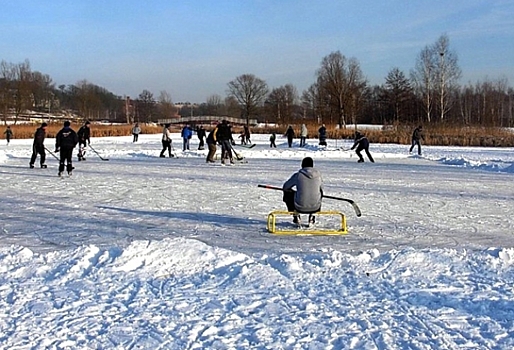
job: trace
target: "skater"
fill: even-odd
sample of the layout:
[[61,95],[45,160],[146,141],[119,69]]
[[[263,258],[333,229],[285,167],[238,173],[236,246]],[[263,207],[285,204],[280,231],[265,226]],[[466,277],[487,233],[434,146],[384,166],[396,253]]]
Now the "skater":
[[222,120],[222,124],[218,125],[218,130],[216,136],[218,143],[222,146],[221,163],[225,164],[226,160],[230,160],[230,164],[234,164],[232,152],[232,144],[236,144],[235,143],[232,136],[232,132],[227,120]]
[[245,125],[244,128],[245,145],[247,144],[251,144],[251,140],[250,139],[251,135],[250,132],[249,127]]
[[327,136],[326,133],[326,129],[325,124],[321,124],[323,125],[318,129],[319,139],[319,146],[327,146],[326,140]]
[[64,171],[66,161],[66,168],[68,175],[72,175],[72,171],[74,168],[72,165],[72,158],[73,150],[79,141],[77,133],[69,126],[71,125],[69,121],[65,121],[61,130],[57,133],[56,138],[56,144],[55,153],[59,152],[60,156],[60,160],[59,169],[58,175],[61,176]]
[[246,136],[244,131],[245,130],[241,131],[239,137],[237,137],[241,139],[241,145],[246,145]]
[[186,124],[183,128],[181,132],[181,136],[183,139],[183,151],[189,150],[190,148],[190,140],[192,136],[193,132],[189,124]]
[[138,137],[141,132],[141,128],[140,128],[138,123],[135,123],[134,127],[132,128],[133,142],[137,142],[138,141]]
[[[286,204],[288,212],[295,212],[293,220],[294,224],[300,224],[300,213],[304,213],[309,214],[309,224],[315,224],[315,218],[314,213],[319,212],[321,208],[323,194],[323,190],[321,173],[315,168],[311,157],[306,157],[302,160],[301,169],[295,173],[283,184],[283,200]],[[292,189],[296,186],[296,192]]]
[[163,148],[160,154],[161,159],[162,158],[166,158],[164,154],[167,149],[170,158],[173,157],[171,150],[171,146],[172,142],[170,128],[171,128],[171,124],[165,124],[164,128],[163,129],[162,144]]
[[86,121],[83,126],[79,129],[78,134],[77,132],[79,149],[77,156],[78,156],[78,161],[85,161],[86,146],[91,144],[90,143],[90,122]]
[[203,126],[199,126],[197,130],[197,136],[199,140],[199,145],[198,150],[204,150],[205,142],[204,144],[204,139],[206,135],[206,132]]
[[287,137],[287,139],[289,148],[293,147],[292,146],[293,138],[295,137],[295,133],[291,125],[290,125],[286,131],[287,132],[283,135]]
[[214,157],[216,153],[217,149],[216,143],[217,141],[216,135],[218,130],[218,126],[216,124],[216,126],[209,134],[206,139],[207,146],[209,151],[206,160],[207,163],[215,163]]
[[47,123],[43,122],[40,127],[36,131],[34,137],[33,145],[32,150],[32,155],[29,164],[30,168],[34,168],[34,164],[39,153],[40,157],[40,164],[41,168],[47,168],[47,165],[45,164],[46,156],[44,142],[46,134]]
[[7,126],[6,130],[4,132],[7,143],[8,146],[10,142],[10,141],[13,136],[13,133],[10,127],[11,126]]
[[356,151],[357,156],[358,155],[359,159],[358,161],[359,163],[364,162],[364,159],[361,153],[364,150],[369,160],[374,164],[374,160],[369,151],[369,143],[368,139],[364,135],[357,131],[356,133],[355,131],[355,140],[354,144],[351,148],[351,150],[357,148]]
[[303,124],[301,125],[300,138],[300,147],[304,147],[306,144],[306,139],[308,135],[308,130],[305,124]]
[[412,136],[412,142],[411,146],[409,150],[409,153],[412,152],[413,148],[417,145],[418,149],[418,155],[422,156],[421,155],[421,139],[423,139],[424,141],[423,129],[421,125],[414,129]]
[[276,138],[276,134],[277,133],[273,132],[270,137],[270,148],[276,148],[276,142],[275,144]]

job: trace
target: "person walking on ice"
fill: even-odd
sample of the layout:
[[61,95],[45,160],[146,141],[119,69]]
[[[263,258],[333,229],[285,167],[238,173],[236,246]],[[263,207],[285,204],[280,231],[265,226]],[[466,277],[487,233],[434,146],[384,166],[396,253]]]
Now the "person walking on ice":
[[[315,224],[315,213],[321,211],[323,192],[322,177],[320,172],[314,167],[314,163],[312,157],[305,157],[302,161],[300,170],[293,174],[283,185],[283,200],[287,207],[288,211],[298,213],[294,215],[293,221],[296,225],[301,223],[300,213],[309,214],[309,224]],[[296,191],[292,190],[296,187]]]
[[36,131],[34,137],[33,145],[32,150],[32,154],[29,165],[30,168],[34,168],[34,164],[39,153],[40,157],[40,164],[41,168],[47,168],[47,165],[45,164],[46,156],[44,142],[46,134],[47,123],[43,122],[40,127]]
[[412,142],[411,146],[409,150],[409,153],[412,152],[413,148],[417,145],[418,151],[418,155],[422,156],[421,155],[421,139],[425,140],[424,139],[423,133],[423,129],[421,125],[414,129],[412,136]]
[[90,122],[86,121],[84,125],[80,128],[77,134],[79,142],[78,161],[85,161],[86,146],[91,144],[90,143]]
[[72,171],[74,168],[72,165],[72,160],[73,150],[79,141],[77,133],[70,127],[71,123],[69,121],[65,121],[62,129],[57,133],[56,138],[56,144],[55,153],[59,152],[60,156],[60,160],[59,169],[58,175],[61,176],[64,171],[66,162],[66,168],[68,175],[72,175]]
[[13,133],[10,127],[11,126],[7,126],[6,131],[5,129],[4,133],[7,143],[8,146],[10,142],[10,141],[13,136]]
[[137,142],[138,141],[138,137],[141,132],[141,129],[138,123],[135,123],[134,127],[132,128],[133,142]]
[[358,163],[364,162],[364,159],[361,153],[364,150],[370,162],[374,163],[374,160],[369,151],[369,140],[364,135],[357,131],[355,133],[355,141],[351,149],[352,150],[356,148],[356,153],[359,158]]

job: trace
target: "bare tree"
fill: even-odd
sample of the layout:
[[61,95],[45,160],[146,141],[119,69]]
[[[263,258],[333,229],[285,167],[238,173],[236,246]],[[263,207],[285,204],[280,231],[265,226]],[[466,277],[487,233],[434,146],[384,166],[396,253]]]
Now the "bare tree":
[[247,126],[249,123],[250,116],[254,115],[258,109],[258,106],[261,105],[268,93],[268,87],[265,81],[258,78],[251,74],[245,74],[240,76],[228,83],[228,91],[229,95],[234,97],[242,107],[243,115],[246,119]]
[[414,84],[416,92],[422,97],[426,115],[427,122],[431,122],[431,114],[433,107],[433,102],[435,74],[435,70],[436,64],[432,49],[427,45],[420,53],[416,61],[415,67],[411,72],[411,79]]
[[216,94],[213,94],[207,98],[207,109],[209,114],[214,116],[218,116],[220,112],[221,108],[223,104],[223,101],[221,96]]
[[166,119],[171,117],[177,114],[178,108],[173,104],[171,96],[168,92],[163,90],[162,92],[161,90],[158,100],[158,111],[161,117],[165,118]]
[[136,102],[136,114],[140,122],[141,121],[146,122],[150,122],[155,109],[155,101],[153,95],[150,91],[145,89],[140,93]]
[[358,108],[366,83],[358,62],[355,58],[349,60],[338,51],[330,54],[323,58],[320,69],[317,72],[317,81],[330,105],[332,109],[335,109],[338,116],[338,122],[341,127],[346,127],[347,122],[346,117],[350,115],[355,123]]
[[292,122],[294,118],[294,114],[295,106],[298,100],[298,96],[297,89],[291,84],[287,84],[278,88],[273,89],[265,102],[272,115],[274,115],[277,123],[282,124],[288,124]]
[[457,82],[461,75],[461,71],[458,65],[458,59],[456,53],[450,50],[449,45],[449,39],[447,35],[442,35],[433,46],[432,55],[439,58],[439,60],[433,59],[436,63],[436,90],[438,94],[440,119],[441,121],[445,119],[445,115],[451,108],[454,101],[453,97],[456,90]]

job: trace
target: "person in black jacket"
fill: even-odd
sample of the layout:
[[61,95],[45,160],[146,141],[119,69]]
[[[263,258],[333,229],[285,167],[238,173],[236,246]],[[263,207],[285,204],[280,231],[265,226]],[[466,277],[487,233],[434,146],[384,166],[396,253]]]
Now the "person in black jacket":
[[222,123],[218,125],[218,129],[216,134],[216,138],[218,142],[222,148],[222,153],[221,160],[222,164],[225,164],[226,159],[230,159],[230,164],[234,164],[232,152],[232,146],[235,142],[232,135],[232,131],[230,126],[227,120],[222,120]]
[[285,136],[286,136],[288,143],[288,147],[291,148],[292,146],[293,140],[295,136],[295,133],[293,127],[290,125],[286,131],[284,135]]
[[90,122],[86,121],[84,125],[80,128],[77,134],[79,142],[79,146],[78,159],[80,161],[84,161],[86,160],[84,156],[86,152],[85,149],[86,149],[86,145],[90,145]]
[[356,153],[359,158],[358,162],[360,163],[365,161],[361,153],[362,150],[364,150],[367,156],[372,163],[374,163],[374,160],[369,151],[369,143],[368,139],[364,135],[357,131],[356,133],[355,131],[355,140],[354,144],[351,148],[351,150],[355,149],[357,146]]
[[66,161],[66,169],[69,175],[73,174],[72,173],[73,168],[72,164],[72,154],[74,149],[78,142],[78,138],[77,133],[69,126],[71,125],[69,121],[64,121],[64,127],[56,134],[56,147],[55,152],[60,152],[60,160],[58,176],[62,176],[65,166]]
[[326,137],[327,139],[326,129],[325,124],[321,124],[323,125],[318,129],[319,139],[319,145],[322,146],[327,146]]
[[424,139],[422,126],[417,126],[419,127],[415,128],[412,137],[412,142],[409,152],[412,152],[413,149],[417,144],[418,148],[418,155],[422,156],[421,155],[421,139]]
[[205,129],[200,125],[197,129],[197,136],[199,140],[199,143],[198,150],[204,150],[204,144],[205,146],[204,140],[206,133]]
[[36,160],[38,153],[40,156],[40,164],[41,168],[47,168],[47,165],[45,165],[46,155],[44,144],[45,136],[46,138],[46,133],[47,123],[42,123],[40,127],[36,131],[34,137],[33,145],[32,150],[33,152],[29,164],[30,168],[34,168],[34,164]]

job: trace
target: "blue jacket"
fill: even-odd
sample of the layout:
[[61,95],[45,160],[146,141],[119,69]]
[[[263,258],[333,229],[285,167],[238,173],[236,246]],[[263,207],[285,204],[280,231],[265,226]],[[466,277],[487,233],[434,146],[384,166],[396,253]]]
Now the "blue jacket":
[[192,137],[193,133],[192,129],[188,126],[186,126],[182,129],[181,134],[181,136],[185,139],[190,139]]

